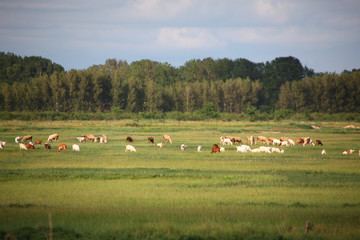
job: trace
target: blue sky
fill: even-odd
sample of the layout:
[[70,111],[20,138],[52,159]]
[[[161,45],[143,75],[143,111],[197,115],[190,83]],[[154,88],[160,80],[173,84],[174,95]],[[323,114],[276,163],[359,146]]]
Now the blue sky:
[[177,67],[192,59],[201,59],[206,57],[235,59],[244,58],[254,62],[266,62],[282,56],[293,56],[299,59],[302,63],[318,72],[340,72],[360,67],[360,1],[356,0],[191,0],[106,0],[99,1],[91,0],[64,0],[60,1],[50,0],[0,0],[0,51],[9,52],[22,56],[42,56],[64,66],[66,70],[73,69],[85,69],[95,64],[104,64],[106,59],[113,58],[130,62],[145,59],[168,63]]

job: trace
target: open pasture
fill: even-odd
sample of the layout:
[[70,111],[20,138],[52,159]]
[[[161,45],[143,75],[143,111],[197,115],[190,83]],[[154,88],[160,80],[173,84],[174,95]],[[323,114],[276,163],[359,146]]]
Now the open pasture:
[[[311,129],[312,122],[219,122],[141,121],[124,120],[120,121],[66,121],[44,122],[1,121],[0,140],[8,142],[0,152],[0,239],[10,233],[18,239],[319,239],[358,239],[360,229],[360,129],[343,129],[348,123],[316,123],[321,129]],[[324,146],[300,146],[281,147],[285,153],[239,153],[234,146],[225,146],[226,152],[211,154],[212,144],[220,144],[220,136],[239,136],[245,142],[245,136],[288,137],[294,140],[298,137],[309,137],[322,140]],[[41,146],[36,145],[34,150],[20,150],[14,138],[31,134],[34,140],[44,140]],[[81,143],[75,138],[83,134],[106,135],[109,143]],[[147,137],[153,136],[156,144],[162,142],[163,133],[171,136],[173,144],[165,143],[165,147],[159,148],[147,142]],[[59,142],[52,142],[52,149],[43,149],[49,134],[59,133]],[[137,152],[125,152],[126,136],[132,136]],[[56,152],[57,146],[64,143],[68,145],[67,152]],[[81,151],[77,152],[71,150],[71,144],[79,144]],[[351,155],[340,154],[350,148],[356,151]],[[305,225],[308,220],[311,227],[305,235]],[[188,146],[184,152],[180,150],[181,143]],[[198,145],[202,145],[202,152],[197,152]],[[327,155],[320,155],[325,147]]]

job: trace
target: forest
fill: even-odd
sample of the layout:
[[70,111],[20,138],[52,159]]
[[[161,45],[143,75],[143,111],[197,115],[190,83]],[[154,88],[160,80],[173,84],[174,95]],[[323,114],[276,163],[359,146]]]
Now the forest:
[[317,73],[312,69],[302,65],[299,59],[291,56],[274,58],[271,62],[261,63],[255,63],[243,58],[232,60],[227,58],[219,59],[206,58],[189,60],[183,66],[174,67],[167,63],[158,62],[146,59],[129,63],[125,60],[107,59],[103,65],[94,65],[84,70],[77,70],[73,69],[66,71],[62,66],[42,57],[21,57],[11,53],[0,52],[0,112],[81,112],[90,113],[103,112],[132,113],[169,113],[173,112],[186,113],[200,112],[209,109],[217,113],[241,114],[254,112],[267,113],[277,111],[296,113],[360,113],[360,69],[346,70],[339,74],[333,73]]

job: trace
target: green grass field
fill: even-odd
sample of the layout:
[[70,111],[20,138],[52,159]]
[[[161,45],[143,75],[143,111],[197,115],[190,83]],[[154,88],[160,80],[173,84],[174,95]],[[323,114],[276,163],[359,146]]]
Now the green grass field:
[[[0,152],[0,239],[13,236],[19,239],[241,239],[360,239],[360,158],[359,153],[360,129],[343,129],[345,125],[358,123],[262,122],[228,122],[214,121],[196,122],[123,120],[119,121],[69,121],[45,122],[1,121],[0,140],[8,142]],[[293,138],[309,136],[314,140],[319,138],[325,146],[300,146],[282,147],[286,153],[237,153],[235,146],[227,146],[224,153],[210,154],[213,143],[219,144],[219,136],[238,136],[244,141],[246,136],[286,137]],[[45,143],[48,136],[56,132],[60,135],[59,142],[53,142],[51,150],[44,149],[43,143],[34,150],[21,151],[14,140],[16,136],[32,135],[34,141],[42,139]],[[105,134],[109,139],[107,144],[95,143],[79,143],[75,137],[90,133],[97,136]],[[163,133],[172,136],[173,144],[166,144],[164,148],[155,147],[147,142],[147,137],[153,136],[156,143],[162,142]],[[133,137],[137,152],[125,152],[126,136]],[[68,151],[58,153],[55,148],[62,143],[68,144]],[[342,151],[350,148],[356,151],[351,155],[341,155]],[[81,152],[71,151],[73,143],[80,145]],[[305,225],[308,220],[312,228],[305,235]],[[186,152],[180,150],[180,144],[187,144]],[[321,129],[310,129],[311,124],[318,125]],[[197,152],[197,145],[202,145],[202,152]],[[327,155],[320,155],[323,148],[327,150]]]

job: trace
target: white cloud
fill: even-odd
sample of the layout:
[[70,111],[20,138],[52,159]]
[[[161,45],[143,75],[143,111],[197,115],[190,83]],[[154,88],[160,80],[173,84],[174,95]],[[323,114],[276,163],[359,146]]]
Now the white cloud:
[[289,18],[295,5],[295,4],[289,1],[285,0],[255,0],[254,2],[255,10],[258,16],[267,20],[274,23],[285,23]]
[[202,28],[161,28],[159,31],[157,41],[158,44],[172,47],[183,48],[211,48],[219,46],[224,44],[223,42],[218,40],[209,30]]
[[139,19],[148,19],[152,20],[172,18],[177,16],[183,11],[192,6],[193,2],[190,0],[180,0],[176,1],[162,0],[138,0],[134,1],[130,1],[125,8],[122,8],[121,11],[129,17]]

